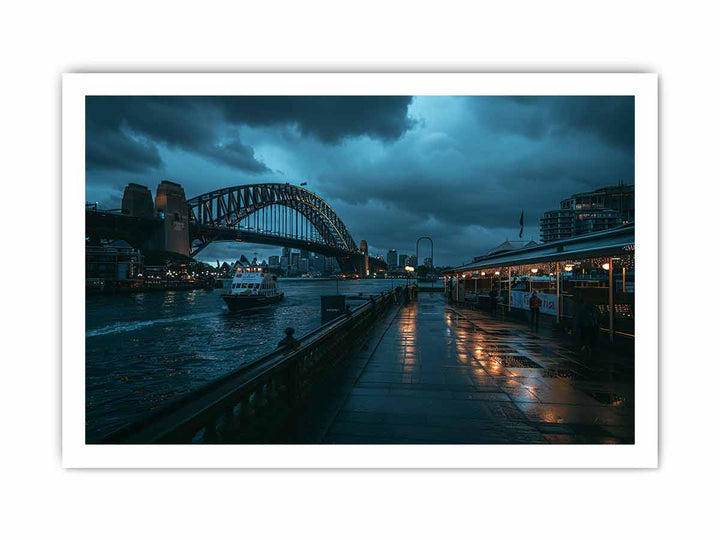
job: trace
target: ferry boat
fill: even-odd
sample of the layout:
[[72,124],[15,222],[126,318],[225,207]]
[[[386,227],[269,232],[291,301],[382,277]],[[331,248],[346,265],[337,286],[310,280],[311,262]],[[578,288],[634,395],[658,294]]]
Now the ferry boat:
[[236,269],[231,285],[227,292],[221,295],[231,312],[261,307],[278,302],[284,298],[284,293],[279,290],[277,284],[277,276],[270,274],[268,267],[246,267]]

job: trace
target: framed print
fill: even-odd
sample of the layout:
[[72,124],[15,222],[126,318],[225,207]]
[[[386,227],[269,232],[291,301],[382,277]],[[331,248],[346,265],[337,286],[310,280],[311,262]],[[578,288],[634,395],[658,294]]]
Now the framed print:
[[63,79],[63,459],[65,467],[329,467],[334,468],[657,467],[657,243],[657,77],[652,74],[295,73],[189,74],[97,74],[66,74]]

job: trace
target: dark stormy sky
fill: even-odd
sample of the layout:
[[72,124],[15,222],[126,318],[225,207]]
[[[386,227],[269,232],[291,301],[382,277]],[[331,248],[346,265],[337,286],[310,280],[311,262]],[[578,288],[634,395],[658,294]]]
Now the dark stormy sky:
[[[559,207],[559,200],[574,193],[623,182],[634,183],[634,106],[633,97],[540,97],[388,96],[306,97],[88,97],[86,105],[86,199],[108,208],[119,208],[124,186],[130,181],[146,185],[153,191],[163,178],[182,184],[189,198],[221,187],[262,182],[308,182],[307,187],[325,199],[342,218],[358,243],[366,238],[374,255],[395,247],[401,253],[414,253],[416,237],[431,236],[435,243],[435,262],[439,265],[460,264],[508,239],[518,239],[520,210],[525,210],[525,238],[539,240],[539,219],[545,210]],[[247,245],[216,243],[200,253],[203,261],[234,260],[242,253],[251,258],[255,250]],[[261,258],[279,252],[279,248],[261,246],[256,249]]]

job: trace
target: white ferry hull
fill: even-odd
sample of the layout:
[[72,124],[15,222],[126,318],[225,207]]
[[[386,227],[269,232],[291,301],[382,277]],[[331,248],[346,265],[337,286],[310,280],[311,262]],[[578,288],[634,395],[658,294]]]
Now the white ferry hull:
[[231,312],[247,310],[261,307],[279,302],[284,298],[284,292],[279,292],[281,293],[272,296],[254,295],[224,294],[221,295]]

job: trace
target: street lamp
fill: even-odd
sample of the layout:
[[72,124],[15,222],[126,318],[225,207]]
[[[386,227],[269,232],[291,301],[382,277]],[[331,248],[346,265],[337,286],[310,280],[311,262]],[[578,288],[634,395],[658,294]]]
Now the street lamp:
[[409,281],[410,275],[415,270],[414,267],[407,265],[406,267],[405,265],[406,277],[406,286],[409,285]]

